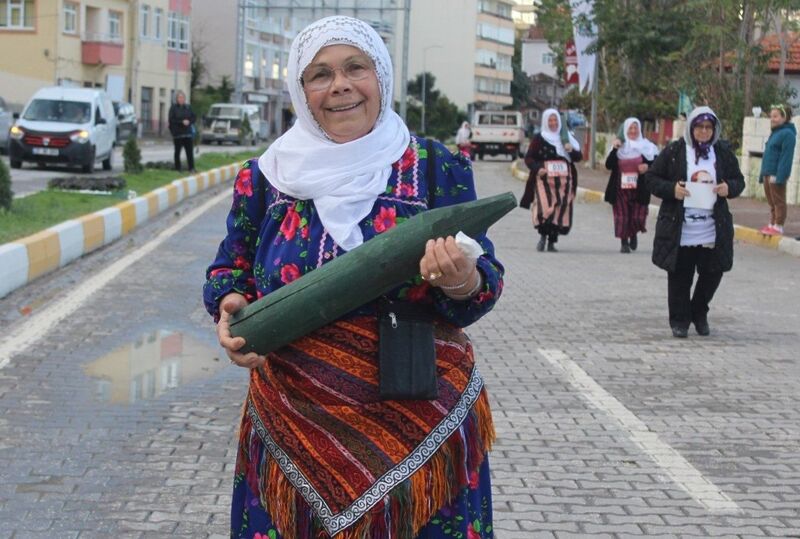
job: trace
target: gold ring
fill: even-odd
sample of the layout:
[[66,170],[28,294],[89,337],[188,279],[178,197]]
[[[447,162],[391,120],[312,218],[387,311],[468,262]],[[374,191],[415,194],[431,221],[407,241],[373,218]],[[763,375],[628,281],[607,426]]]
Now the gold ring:
[[428,277],[429,282],[430,281],[433,281],[438,279],[444,275],[440,272],[432,272]]

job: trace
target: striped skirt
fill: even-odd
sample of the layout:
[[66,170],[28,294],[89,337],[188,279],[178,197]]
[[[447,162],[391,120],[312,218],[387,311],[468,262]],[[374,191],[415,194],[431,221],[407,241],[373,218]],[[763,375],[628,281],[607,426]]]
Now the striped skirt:
[[637,200],[637,193],[636,189],[618,189],[616,200],[613,206],[614,230],[616,238],[625,239],[631,238],[639,233],[646,233],[646,222],[649,210],[648,205],[641,204]]

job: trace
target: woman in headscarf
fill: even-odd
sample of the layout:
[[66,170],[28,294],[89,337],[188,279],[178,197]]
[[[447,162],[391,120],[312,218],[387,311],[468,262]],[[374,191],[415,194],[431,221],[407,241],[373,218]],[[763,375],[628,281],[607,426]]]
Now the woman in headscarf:
[[[744,188],[744,179],[737,159],[729,144],[720,140],[721,124],[714,112],[704,105],[693,110],[688,119],[684,138],[670,144],[655,160],[645,175],[646,184],[652,194],[662,199],[656,225],[652,259],[654,264],[668,272],[668,295],[669,321],[674,338],[687,338],[690,324],[694,324],[696,332],[703,337],[709,335],[710,329],[707,315],[710,303],[721,281],[723,273],[732,269],[734,232],[732,216],[726,199],[738,197]],[[696,272],[698,276],[693,294],[691,289]]]
[[632,117],[625,120],[623,126],[624,142],[618,139],[614,141],[614,147],[607,157],[605,165],[611,173],[605,192],[605,201],[612,204],[613,210],[615,237],[620,238],[622,254],[637,250],[638,244],[637,233],[646,232],[646,223],[650,194],[643,182],[643,175],[655,158],[658,150],[654,144],[643,136],[639,120]]
[[470,141],[472,134],[469,123],[464,121],[457,132],[455,142],[460,152],[466,156],[471,156],[471,143]]
[[218,339],[234,364],[250,369],[250,386],[241,424],[232,503],[231,537],[326,538],[399,538],[492,537],[492,510],[488,453],[494,434],[488,401],[469,340],[461,329],[490,311],[501,292],[503,268],[494,257],[492,243],[483,235],[476,237],[484,252],[475,262],[465,256],[452,238],[431,238],[419,263],[421,274],[385,295],[433,318],[438,397],[434,400],[382,400],[379,392],[377,300],[265,356],[239,353],[244,339],[231,337],[229,318],[244,305],[274,291],[425,210],[476,199],[470,162],[460,154],[453,156],[443,145],[410,136],[405,124],[392,109],[393,74],[389,53],[379,35],[364,21],[338,16],[315,21],[296,36],[289,55],[288,85],[297,120],[259,159],[244,163],[235,182],[227,235],[208,271],[203,300],[217,323]]
[[795,127],[791,120],[792,109],[788,105],[776,104],[771,107],[770,113],[771,133],[765,145],[759,181],[764,186],[764,190],[770,209],[770,223],[759,230],[766,235],[782,235],[787,214],[786,201],[786,188],[791,172],[797,136]]
[[562,125],[560,113],[554,109],[546,109],[542,116],[541,131],[531,141],[525,157],[525,163],[531,171],[519,206],[531,209],[531,204],[536,201],[532,211],[533,224],[540,236],[537,246],[538,251],[544,251],[546,241],[548,251],[557,252],[555,245],[559,236],[568,234],[572,225],[573,203],[577,187],[577,171],[575,164],[582,159],[579,143]]

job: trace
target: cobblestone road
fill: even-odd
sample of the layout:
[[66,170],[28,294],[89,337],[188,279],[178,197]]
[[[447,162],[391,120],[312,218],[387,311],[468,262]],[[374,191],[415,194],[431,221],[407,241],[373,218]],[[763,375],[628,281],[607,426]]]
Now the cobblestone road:
[[[759,247],[737,246],[734,271],[726,274],[711,311],[712,337],[672,340],[666,318],[666,275],[649,262],[651,234],[645,236],[639,253],[619,255],[607,205],[578,205],[574,232],[559,243],[561,253],[535,253],[529,214],[518,209],[496,226],[491,235],[507,268],[506,291],[496,310],[470,329],[492,397],[498,438],[492,457],[495,493],[495,524],[498,539],[553,537],[800,537],[800,328],[798,260]],[[199,297],[203,270],[217,248],[228,203],[223,202],[144,257],[23,352],[13,355],[0,373],[0,538],[226,536],[236,424],[246,387],[246,374],[221,359]],[[83,281],[142,245],[214,194],[192,198],[173,215],[156,220],[122,241],[0,301],[0,346]],[[511,189],[520,195],[522,184],[510,178],[506,161],[476,164],[481,196]]]

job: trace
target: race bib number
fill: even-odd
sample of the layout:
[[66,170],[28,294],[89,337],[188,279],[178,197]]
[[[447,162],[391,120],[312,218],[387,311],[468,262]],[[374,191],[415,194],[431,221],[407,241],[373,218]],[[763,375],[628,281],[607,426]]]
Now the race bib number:
[[567,162],[559,160],[554,160],[552,161],[545,161],[545,168],[548,176],[553,177],[568,177],[568,166]]
[[621,173],[621,189],[636,189],[638,181],[638,174],[626,173]]

